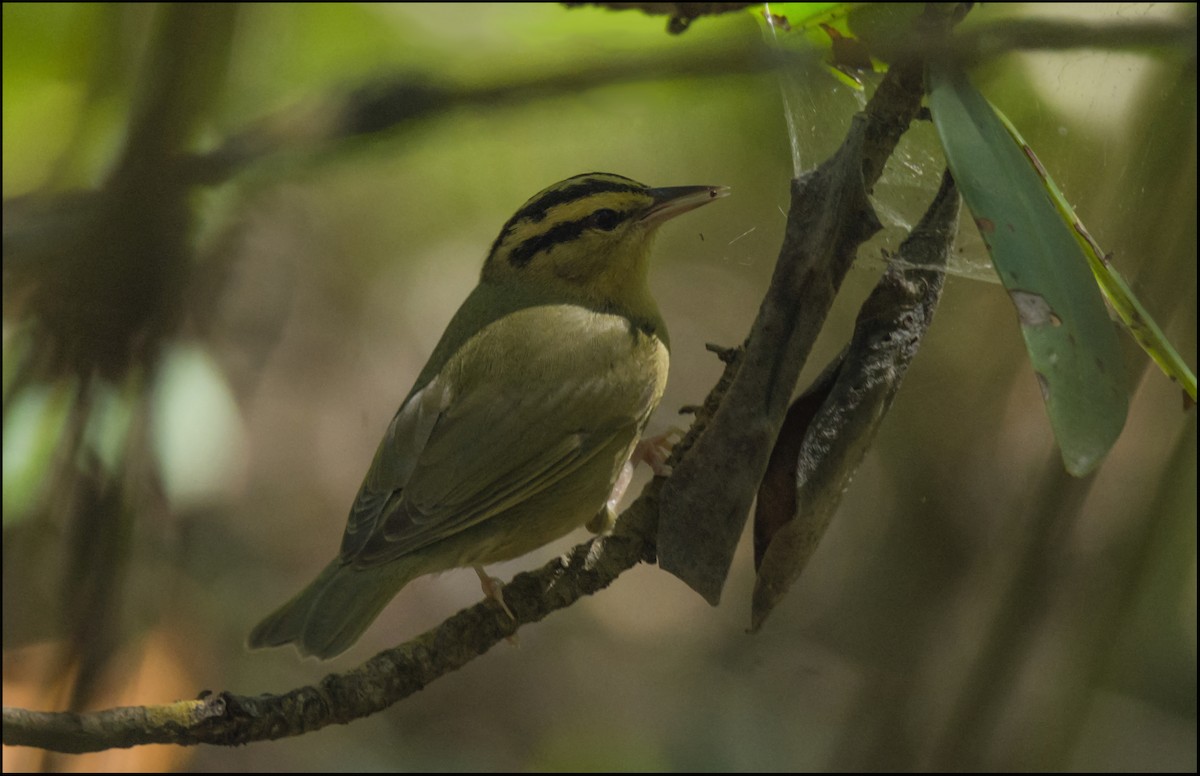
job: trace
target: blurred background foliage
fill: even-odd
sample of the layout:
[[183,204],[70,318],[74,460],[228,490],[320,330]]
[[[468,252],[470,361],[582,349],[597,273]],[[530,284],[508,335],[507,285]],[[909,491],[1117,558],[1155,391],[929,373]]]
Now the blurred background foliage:
[[[544,185],[583,171],[614,171],[655,185],[726,184],[735,196],[664,229],[651,281],[673,335],[672,376],[656,424],[677,425],[676,408],[701,401],[721,370],[703,343],[740,344],[767,285],[783,229],[789,178],[831,151],[862,101],[818,64],[796,64],[783,80],[758,58],[772,43],[754,9],[696,21],[684,35],[667,36],[662,17],[551,5],[3,5],[4,381],[4,704],[41,708],[98,708],[191,698],[202,689],[278,693],[354,664],[437,623],[479,596],[474,574],[454,572],[410,584],[353,650],[327,666],[242,647],[247,630],[330,559],[375,444],[513,210]],[[150,747],[74,759],[5,748],[5,769],[366,770],[623,770],[1196,769],[1196,413],[1126,337],[1132,405],[1125,433],[1095,477],[1075,482],[1063,474],[1010,302],[1000,285],[952,276],[930,334],[816,558],[761,635],[745,636],[753,577],[747,540],[717,610],[655,567],[638,567],[605,592],[522,632],[520,649],[499,648],[383,714],[295,739],[234,749]],[[1084,49],[1003,55],[975,69],[976,84],[1014,121],[1190,364],[1196,353],[1195,50],[1120,52]],[[929,126],[914,127],[875,194],[886,229],[849,278],[805,375],[813,377],[842,345],[886,249],[925,208],[943,167]],[[1194,8],[1161,4],[985,6],[972,10],[965,25],[1039,14],[1097,23],[1156,18],[1194,24]],[[384,133],[368,131],[389,116],[362,108],[373,84],[400,84],[409,116]],[[582,534],[490,572],[505,578],[555,556]],[[964,261],[979,260],[979,240],[968,220],[959,239]]]

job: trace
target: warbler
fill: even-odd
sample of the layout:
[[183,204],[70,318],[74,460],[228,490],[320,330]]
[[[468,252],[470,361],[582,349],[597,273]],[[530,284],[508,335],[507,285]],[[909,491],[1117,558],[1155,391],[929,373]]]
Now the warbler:
[[502,228],[485,261],[478,284],[460,307],[386,430],[351,508],[338,555],[306,588],[255,627],[247,640],[251,649],[294,643],[301,654],[328,659],[351,647],[400,589],[417,576],[473,565],[488,588],[482,566],[519,557],[605,515],[606,502],[666,386],[669,357],[668,332],[648,286],[649,254],[654,234],[662,222],[728,194],[728,188],[715,186],[652,188],[620,175],[588,172],[552,185],[523,204]]

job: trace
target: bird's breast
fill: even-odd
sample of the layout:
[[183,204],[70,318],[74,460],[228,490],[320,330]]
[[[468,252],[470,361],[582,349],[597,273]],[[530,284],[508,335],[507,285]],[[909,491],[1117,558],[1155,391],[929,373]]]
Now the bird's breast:
[[641,426],[657,404],[665,388],[669,364],[669,352],[656,330],[644,330],[623,316],[572,305],[543,305],[518,310],[487,326],[470,339],[448,366],[457,392],[492,391],[537,397],[549,407],[572,407],[566,414],[585,426],[610,423],[623,417]]

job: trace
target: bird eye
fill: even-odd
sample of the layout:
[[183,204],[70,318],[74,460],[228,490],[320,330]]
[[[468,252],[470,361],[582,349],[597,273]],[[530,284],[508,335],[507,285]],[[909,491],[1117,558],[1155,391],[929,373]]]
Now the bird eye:
[[611,231],[617,226],[621,219],[618,213],[611,209],[601,209],[592,214],[591,221],[593,226],[605,231]]

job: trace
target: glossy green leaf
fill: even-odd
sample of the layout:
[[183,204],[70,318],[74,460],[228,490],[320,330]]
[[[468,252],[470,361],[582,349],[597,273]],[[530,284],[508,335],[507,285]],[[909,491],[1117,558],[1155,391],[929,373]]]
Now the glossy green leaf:
[[1075,476],[1084,476],[1098,465],[1122,431],[1127,412],[1128,398],[1116,334],[1082,250],[1046,192],[1042,182],[991,107],[960,70],[947,65],[934,65],[929,68],[930,107],[950,168],[1014,305],[1066,469]]

